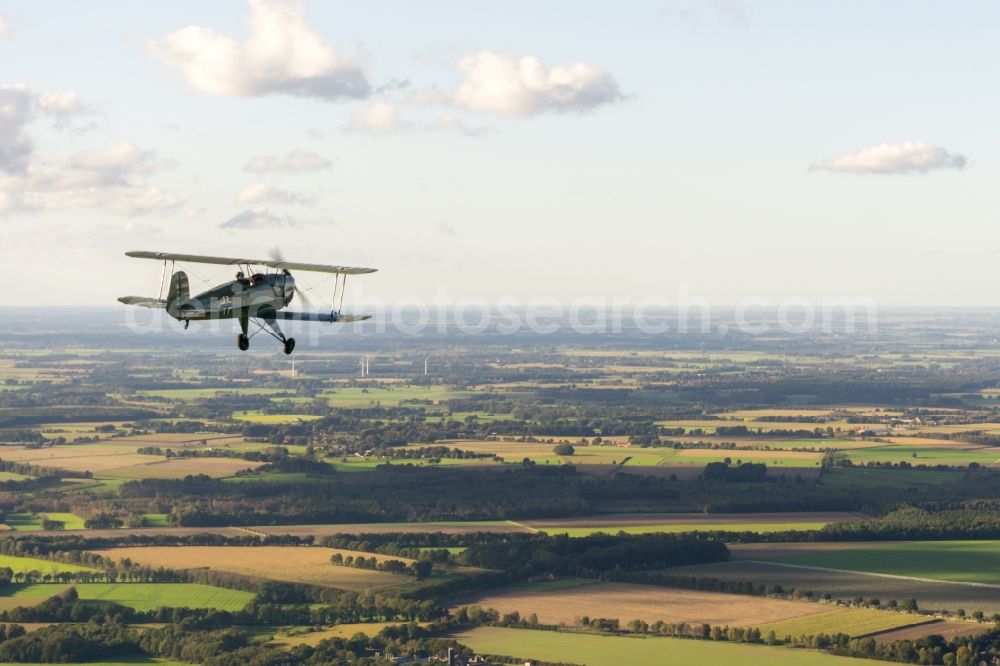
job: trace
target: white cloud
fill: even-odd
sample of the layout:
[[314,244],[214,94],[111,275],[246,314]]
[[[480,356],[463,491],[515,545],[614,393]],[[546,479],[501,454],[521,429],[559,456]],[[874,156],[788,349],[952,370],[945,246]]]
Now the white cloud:
[[406,128],[406,124],[401,121],[398,110],[394,105],[384,102],[377,102],[360,107],[353,115],[348,125],[348,129],[375,134],[388,134],[398,132]]
[[245,210],[221,224],[219,228],[244,229],[259,229],[288,226],[295,226],[289,217],[281,217],[271,213],[268,208],[258,207]]
[[431,127],[432,129],[443,130],[452,130],[461,132],[468,136],[481,136],[487,133],[487,129],[480,127],[472,127],[459,118],[449,113],[443,113]]
[[606,70],[583,63],[545,68],[539,58],[531,56],[517,56],[489,51],[481,51],[462,58],[456,66],[464,78],[450,99],[455,106],[475,111],[493,112],[506,116],[531,115],[547,111],[564,112],[584,112],[621,100],[623,96],[616,80]]
[[168,164],[158,159],[152,151],[142,150],[127,142],[119,142],[103,148],[81,152],[70,156],[55,166],[43,163],[30,164],[23,172],[0,179],[0,213],[93,209],[130,217],[154,213],[170,213],[188,202],[186,196],[169,193],[148,183],[148,175]]
[[253,156],[244,166],[244,171],[259,174],[270,172],[299,173],[322,170],[330,166],[330,162],[318,155],[295,147],[285,158],[274,155],[261,155]]
[[65,116],[81,112],[84,106],[76,93],[70,92],[60,92],[58,93],[42,93],[37,96],[36,101],[40,110],[46,114],[58,117]]
[[430,131],[447,130],[458,131],[470,136],[478,136],[485,134],[486,130],[482,128],[471,127],[459,118],[449,113],[444,113],[436,120],[432,122],[421,121],[414,122],[403,119],[396,105],[385,102],[377,102],[363,106],[357,110],[344,128],[349,131],[363,132],[376,136],[381,136],[398,133],[405,131]]
[[293,204],[308,205],[316,202],[317,196],[312,193],[293,192],[281,189],[262,183],[255,183],[244,189],[237,197],[237,203],[244,205],[252,205],[267,202],[274,202],[286,204]]
[[945,148],[924,142],[906,142],[895,144],[884,144],[813,164],[809,169],[836,172],[860,174],[897,174],[920,173],[941,169],[963,169],[967,163],[967,159],[964,155],[949,152]]
[[65,127],[75,118],[87,112],[76,93],[68,92],[35,94],[25,85],[0,85],[0,172],[11,174],[24,174],[29,164],[34,148],[34,143],[26,131],[27,125],[40,118],[49,118],[53,120],[56,127]]
[[147,41],[147,49],[163,63],[181,72],[191,87],[208,94],[227,96],[255,96],[271,94],[285,94],[329,100],[367,98],[372,89],[359,64],[346,56],[335,53],[307,24],[304,8],[299,0],[250,0],[250,15],[247,21],[247,37],[242,41],[206,27],[190,26],[172,33],[161,39]]
[[25,86],[0,86],[0,172],[13,173],[23,173],[27,168],[33,149],[33,142],[25,132],[25,127],[33,119],[34,101],[32,93]]
[[196,219],[205,213],[206,209],[203,207],[198,207],[194,208],[190,208],[184,212],[184,218],[187,220],[191,220]]
[[6,37],[8,33],[8,25],[5,19],[0,15],[0,39]]

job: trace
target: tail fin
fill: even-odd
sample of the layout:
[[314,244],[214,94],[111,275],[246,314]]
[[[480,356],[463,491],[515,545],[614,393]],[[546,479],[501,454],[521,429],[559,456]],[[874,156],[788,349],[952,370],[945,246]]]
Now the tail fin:
[[176,315],[180,308],[181,304],[189,300],[190,296],[189,291],[189,280],[186,274],[182,271],[177,271],[172,276],[167,299],[167,309],[170,314]]

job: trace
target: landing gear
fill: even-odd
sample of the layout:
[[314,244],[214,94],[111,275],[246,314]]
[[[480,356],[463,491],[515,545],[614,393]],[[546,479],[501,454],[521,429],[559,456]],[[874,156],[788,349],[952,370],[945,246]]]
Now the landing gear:
[[270,335],[280,342],[286,355],[292,354],[296,344],[294,338],[286,337],[278,324],[276,315],[273,309],[255,312],[253,316],[253,323],[258,327],[252,334],[248,334],[251,316],[248,308],[243,308],[239,314],[241,333],[237,338],[237,345],[240,350],[246,351],[249,347],[249,339],[261,331]]
[[185,320],[184,323],[184,329],[187,330],[188,330],[190,322],[190,320]]

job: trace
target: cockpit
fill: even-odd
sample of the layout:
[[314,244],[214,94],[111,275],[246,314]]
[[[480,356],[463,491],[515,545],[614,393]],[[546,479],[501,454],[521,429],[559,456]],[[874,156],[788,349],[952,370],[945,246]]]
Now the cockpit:
[[262,273],[253,274],[248,277],[241,271],[237,272],[235,280],[248,288],[266,281],[266,275]]

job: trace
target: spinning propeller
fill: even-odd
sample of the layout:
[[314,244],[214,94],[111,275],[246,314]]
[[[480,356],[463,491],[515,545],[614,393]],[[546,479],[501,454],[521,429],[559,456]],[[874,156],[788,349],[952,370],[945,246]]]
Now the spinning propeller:
[[[312,302],[304,290],[300,289],[294,280],[294,278],[288,269],[282,269],[285,276],[292,277],[292,286],[295,294],[299,296],[302,301],[307,307],[311,307]],[[275,247],[270,250],[269,255],[274,262],[285,262],[285,258],[280,248]]]

